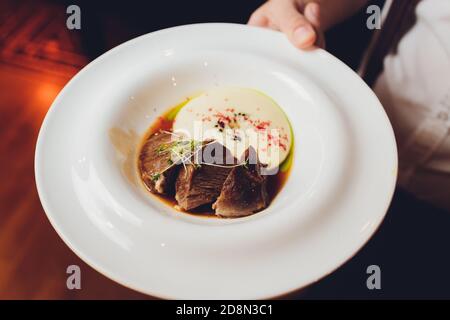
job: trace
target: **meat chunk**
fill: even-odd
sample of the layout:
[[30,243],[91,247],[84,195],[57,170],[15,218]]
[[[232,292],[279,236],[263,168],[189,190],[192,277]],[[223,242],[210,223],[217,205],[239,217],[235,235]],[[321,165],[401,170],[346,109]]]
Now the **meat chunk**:
[[267,192],[267,180],[266,176],[261,175],[261,165],[258,160],[255,150],[251,147],[245,152],[244,156],[247,164],[244,166],[238,166],[233,168],[224,182],[221,192],[217,200],[213,205],[216,215],[224,217],[237,217],[250,215],[264,209],[268,206],[269,200]]
[[193,160],[195,164],[189,164],[184,167],[181,167],[176,181],[176,193],[175,197],[180,207],[185,210],[190,210],[206,204],[210,204],[216,200],[222,190],[223,184],[231,170],[232,166],[236,164],[236,160],[231,154],[227,148],[216,142],[211,143],[207,143],[199,152]]
[[174,183],[176,178],[176,174],[178,170],[177,166],[172,166],[171,152],[164,152],[172,142],[172,134],[160,131],[148,138],[143,147],[139,156],[139,167],[143,181],[149,190],[150,192],[160,194],[169,194],[174,192]]

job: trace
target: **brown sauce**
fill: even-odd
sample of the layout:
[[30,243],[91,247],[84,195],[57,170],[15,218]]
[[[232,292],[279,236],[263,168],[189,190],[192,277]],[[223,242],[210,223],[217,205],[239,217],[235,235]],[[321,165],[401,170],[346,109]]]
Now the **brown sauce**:
[[[149,128],[139,146],[139,155],[141,150],[147,139],[160,130],[172,131],[174,119],[176,114],[189,100],[188,100],[170,109],[162,115],[158,117],[155,121]],[[267,176],[267,192],[271,203],[284,186],[290,173],[292,165],[289,163],[284,170],[280,170],[276,175],[271,175]],[[161,201],[171,207],[181,212],[193,215],[218,218],[215,214],[210,204],[201,206],[188,212],[177,208],[178,207],[174,195],[167,195],[155,194],[151,193]],[[290,153],[286,159],[285,162],[289,161],[290,157],[292,157],[293,148],[291,147]],[[139,171],[141,167],[140,164],[138,164]],[[139,172],[139,176],[142,176],[142,172]]]

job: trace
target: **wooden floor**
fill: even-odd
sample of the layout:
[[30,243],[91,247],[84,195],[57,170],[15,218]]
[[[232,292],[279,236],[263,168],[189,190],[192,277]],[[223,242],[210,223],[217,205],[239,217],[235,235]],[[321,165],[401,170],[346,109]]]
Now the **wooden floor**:
[[[0,249],[0,299],[14,299],[101,298],[144,298],[144,296],[127,289],[111,281],[89,267],[73,254],[58,236],[49,223],[39,201],[34,180],[34,150],[39,127],[51,102],[64,84],[64,80],[32,71],[0,64],[0,176]],[[66,267],[72,264],[80,265],[82,273],[82,290],[67,290],[66,285]]]
[[[74,50],[76,38],[64,28],[65,9],[60,7],[35,8],[32,3],[17,6],[15,1],[0,2],[0,179],[0,299],[76,299],[149,298],[119,285],[98,273],[84,263],[63,243],[49,223],[39,201],[34,180],[34,156],[35,144],[41,123],[54,98],[63,86],[87,61],[80,53]],[[66,267],[72,264],[80,265],[82,274],[82,290],[67,290],[66,285]]]

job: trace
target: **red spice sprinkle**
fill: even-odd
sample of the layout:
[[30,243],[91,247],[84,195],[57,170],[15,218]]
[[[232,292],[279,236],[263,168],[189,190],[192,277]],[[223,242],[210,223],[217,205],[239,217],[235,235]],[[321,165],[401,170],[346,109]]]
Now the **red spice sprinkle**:
[[268,125],[269,127],[271,123],[270,121],[261,121],[263,122],[259,122],[256,126],[256,129],[260,130],[264,130],[267,129]]
[[231,118],[230,117],[223,114],[219,112],[213,115],[218,118],[219,121],[226,122],[228,123],[231,122]]

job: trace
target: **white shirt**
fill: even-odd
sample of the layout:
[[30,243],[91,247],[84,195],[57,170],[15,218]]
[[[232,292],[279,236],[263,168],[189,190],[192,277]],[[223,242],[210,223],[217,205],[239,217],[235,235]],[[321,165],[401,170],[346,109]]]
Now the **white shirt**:
[[443,207],[450,209],[450,51],[450,0],[421,0],[416,9],[417,21],[410,31],[400,40],[396,54],[391,54],[386,57],[384,63],[384,70],[375,84],[374,89],[385,109],[390,119],[395,131],[399,152],[400,167],[399,172],[399,184],[420,197]]

